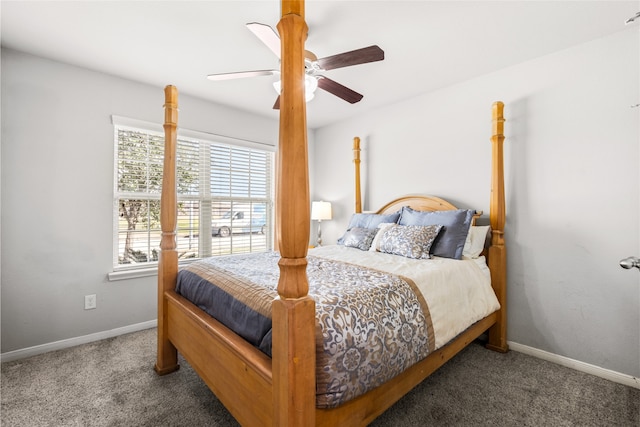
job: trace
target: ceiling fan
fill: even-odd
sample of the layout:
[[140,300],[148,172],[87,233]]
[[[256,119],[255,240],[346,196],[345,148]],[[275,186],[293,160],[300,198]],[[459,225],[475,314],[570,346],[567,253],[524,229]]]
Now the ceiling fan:
[[[322,73],[329,70],[384,60],[384,51],[376,45],[371,46],[318,59],[314,53],[305,50],[305,88],[307,101],[313,98],[313,93],[318,87],[352,104],[359,102],[364,96],[339,83],[326,77]],[[279,35],[270,26],[254,22],[246,24],[247,28],[251,31],[280,59],[281,48]],[[208,75],[207,78],[214,81],[280,74],[279,70],[272,69],[268,70],[262,70],[226,73]],[[273,108],[278,110],[280,97],[278,96]],[[280,93],[279,81],[274,84],[276,91]]]

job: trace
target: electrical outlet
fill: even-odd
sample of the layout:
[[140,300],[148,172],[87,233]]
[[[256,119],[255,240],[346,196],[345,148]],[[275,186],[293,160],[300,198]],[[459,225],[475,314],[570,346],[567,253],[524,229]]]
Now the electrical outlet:
[[95,309],[97,305],[96,294],[91,294],[93,295],[85,295],[84,305],[84,309],[87,310],[91,309]]

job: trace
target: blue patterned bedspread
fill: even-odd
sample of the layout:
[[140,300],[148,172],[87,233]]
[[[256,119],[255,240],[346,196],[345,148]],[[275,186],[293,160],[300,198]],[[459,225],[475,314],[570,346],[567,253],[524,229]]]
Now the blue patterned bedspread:
[[[413,282],[406,278],[356,265],[308,255],[309,294],[316,302],[317,335],[317,406],[321,408],[335,407],[382,384],[425,357],[435,346],[431,321],[427,304]],[[179,273],[176,291],[267,354],[271,356],[271,305],[277,294],[279,253],[264,253],[210,258],[191,264]]]

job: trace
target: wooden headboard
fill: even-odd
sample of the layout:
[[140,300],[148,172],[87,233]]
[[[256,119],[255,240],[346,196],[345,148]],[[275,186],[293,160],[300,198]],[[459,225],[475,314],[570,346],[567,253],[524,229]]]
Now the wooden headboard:
[[396,212],[405,206],[408,206],[415,210],[424,211],[431,211],[454,210],[459,209],[455,206],[446,200],[437,197],[429,196],[403,196],[388,203],[378,210],[377,213],[391,213]]

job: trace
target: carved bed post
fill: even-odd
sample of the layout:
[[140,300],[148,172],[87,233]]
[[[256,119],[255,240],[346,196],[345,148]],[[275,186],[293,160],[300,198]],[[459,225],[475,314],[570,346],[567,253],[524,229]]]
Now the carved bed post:
[[306,113],[304,86],[304,45],[308,29],[304,19],[304,0],[290,1],[282,0],[282,17],[277,26],[281,40],[281,69],[282,91],[280,98],[280,130],[278,157],[276,227],[281,258],[279,262],[280,276],[278,287],[279,296],[272,305],[273,334],[272,367],[274,410],[274,425],[289,426],[315,425],[315,302],[308,294],[308,283],[306,274],[308,245],[310,229],[310,210]]
[[158,283],[157,360],[155,369],[158,374],[163,375],[173,372],[179,368],[177,360],[177,350],[169,340],[168,335],[168,328],[167,303],[164,296],[165,291],[174,289],[178,270],[178,258],[176,248],[177,202],[176,169],[177,121],[178,115],[177,101],[178,95],[176,86],[167,85],[165,89],[165,121],[164,125],[165,135],[164,161],[161,200],[161,222],[162,236],[160,245],[161,249],[158,266]]
[[362,213],[361,190],[360,161],[360,137],[354,137],[353,147],[353,151],[355,168],[355,213]]
[[504,131],[504,120],[503,112],[504,104],[500,102],[494,102],[492,110],[492,174],[490,208],[490,222],[492,230],[492,237],[488,255],[488,264],[491,271],[492,285],[501,306],[497,323],[489,329],[489,338],[487,347],[493,350],[503,352],[508,351],[506,332],[507,328],[506,305],[506,250],[504,236],[504,230],[506,218],[506,213],[504,187],[504,168],[503,153]]

